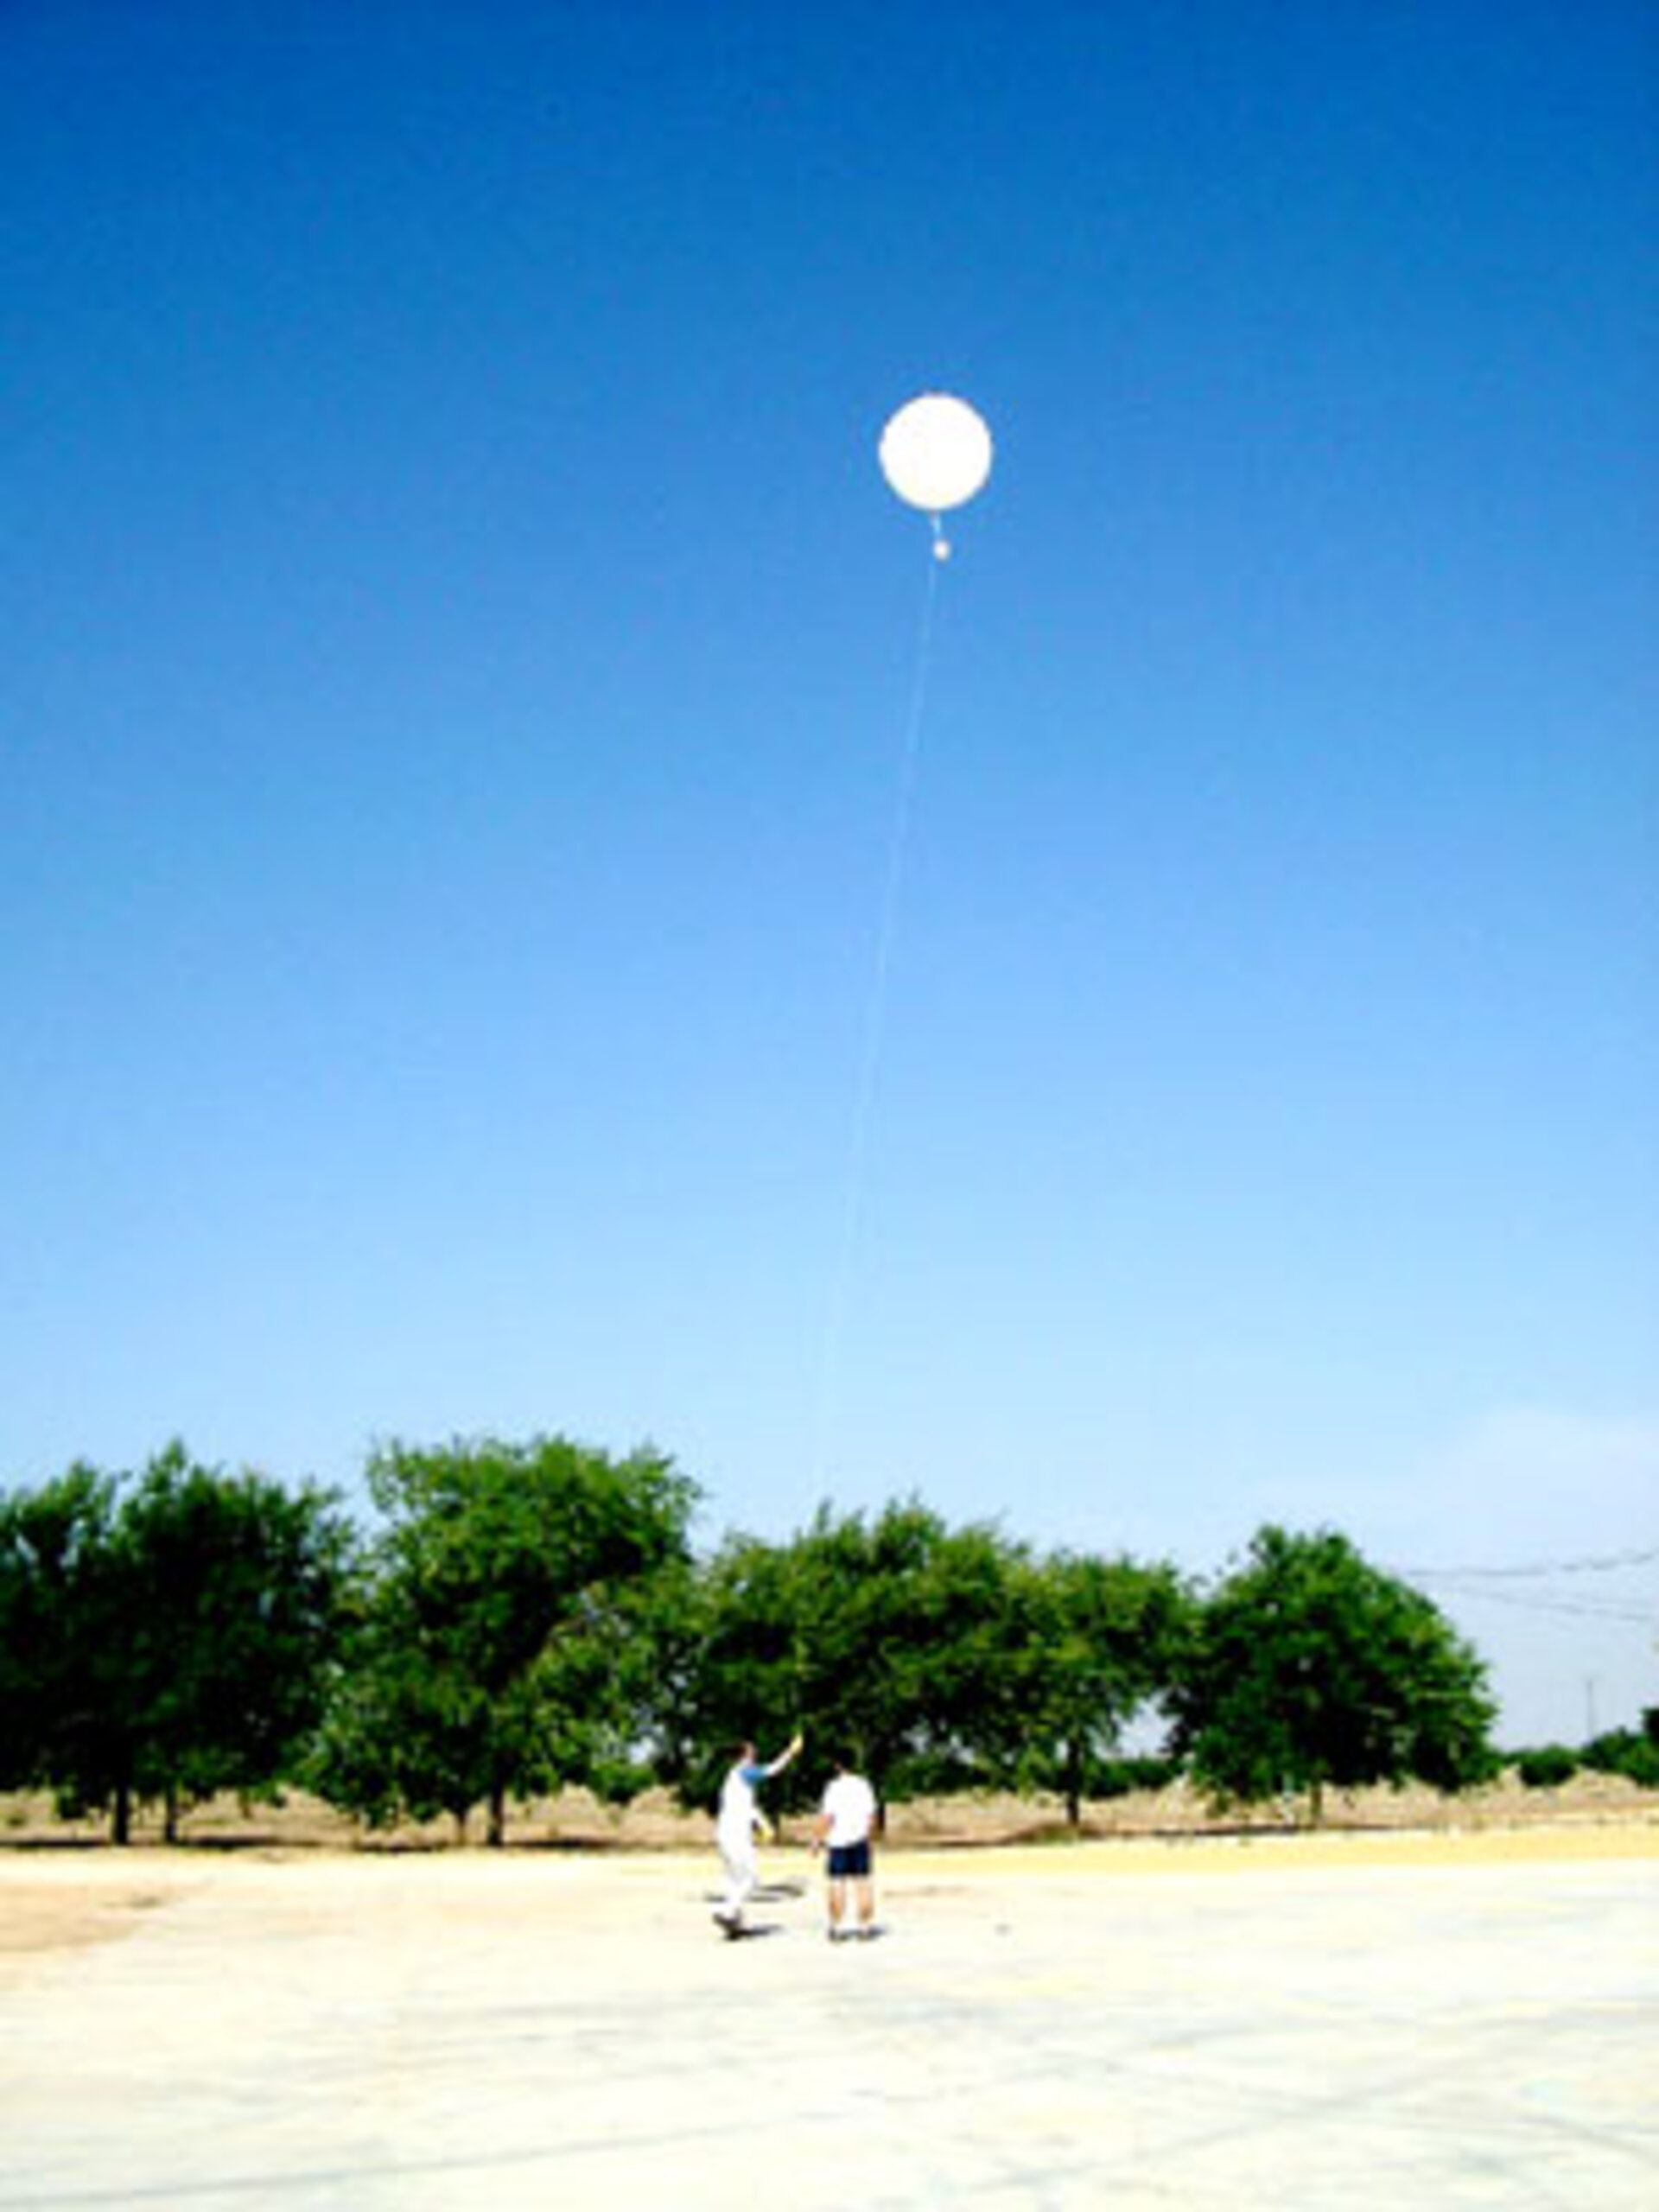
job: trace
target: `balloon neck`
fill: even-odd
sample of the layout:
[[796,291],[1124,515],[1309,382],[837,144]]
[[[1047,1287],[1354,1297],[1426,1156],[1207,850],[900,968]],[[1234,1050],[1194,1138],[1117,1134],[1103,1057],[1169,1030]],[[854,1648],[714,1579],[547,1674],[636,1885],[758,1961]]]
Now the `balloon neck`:
[[944,532],[941,517],[936,513],[931,518],[933,537],[933,555],[936,561],[944,562],[949,560],[951,554],[951,547]]

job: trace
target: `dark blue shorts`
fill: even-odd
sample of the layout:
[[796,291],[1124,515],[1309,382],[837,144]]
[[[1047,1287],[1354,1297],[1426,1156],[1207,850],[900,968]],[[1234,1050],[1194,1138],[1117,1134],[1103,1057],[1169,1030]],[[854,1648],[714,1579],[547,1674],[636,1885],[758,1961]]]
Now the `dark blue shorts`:
[[871,1872],[871,1847],[868,1839],[854,1844],[830,1847],[828,1854],[828,1872],[830,1879],[866,1878]]

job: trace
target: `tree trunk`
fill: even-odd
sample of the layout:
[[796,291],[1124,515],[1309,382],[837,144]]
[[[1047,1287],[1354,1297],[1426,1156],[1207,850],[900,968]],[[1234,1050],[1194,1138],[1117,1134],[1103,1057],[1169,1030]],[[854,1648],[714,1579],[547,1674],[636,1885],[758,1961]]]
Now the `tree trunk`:
[[168,1846],[177,1845],[180,1811],[177,1785],[169,1782],[166,1789],[164,1799],[164,1840]]
[[1074,1832],[1081,1828],[1081,1792],[1082,1758],[1079,1745],[1074,1739],[1066,1746],[1065,1798],[1068,1824]]
[[117,1785],[114,1796],[112,1815],[111,1841],[114,1845],[123,1847],[130,1845],[131,1824],[131,1794],[130,1785],[123,1783]]
[[488,1802],[488,1824],[486,1841],[490,1847],[501,1848],[505,1842],[505,1793],[503,1785],[497,1783],[492,1785]]

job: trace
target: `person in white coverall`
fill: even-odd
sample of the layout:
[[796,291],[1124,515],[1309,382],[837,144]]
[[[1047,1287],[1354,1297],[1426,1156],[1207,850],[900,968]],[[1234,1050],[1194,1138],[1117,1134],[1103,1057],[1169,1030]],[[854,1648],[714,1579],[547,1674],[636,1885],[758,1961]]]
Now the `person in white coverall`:
[[713,1917],[732,1936],[741,1932],[745,1907],[757,1884],[756,1835],[766,1825],[754,1794],[760,1784],[781,1772],[800,1751],[803,1738],[798,1733],[777,1758],[766,1764],[758,1763],[753,1742],[743,1742],[721,1787],[715,1836],[726,1879],[725,1894]]

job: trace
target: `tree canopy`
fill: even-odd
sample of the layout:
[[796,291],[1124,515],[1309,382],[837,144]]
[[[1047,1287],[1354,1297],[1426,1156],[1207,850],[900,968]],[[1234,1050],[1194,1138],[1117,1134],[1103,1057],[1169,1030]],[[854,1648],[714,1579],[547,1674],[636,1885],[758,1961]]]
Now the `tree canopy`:
[[558,1436],[515,1445],[486,1439],[433,1450],[388,1446],[370,1463],[369,1488],[384,1520],[359,1580],[348,1669],[315,1761],[315,1778],[327,1793],[374,1821],[446,1811],[462,1825],[475,1805],[487,1806],[491,1841],[501,1841],[507,1800],[568,1783],[613,1778],[626,1760],[652,1626],[642,1589],[685,1567],[695,1487],[662,1456],[643,1450],[620,1460]]
[[1282,1793],[1304,1792],[1316,1820],[1325,1789],[1414,1778],[1452,1789],[1480,1779],[1491,1770],[1487,1733],[1493,1716],[1484,1664],[1426,1596],[1367,1563],[1347,1538],[1329,1529],[1298,1536],[1272,1525],[1258,1531],[1245,1560],[1197,1610],[1173,1695],[1176,1750],[1186,1758],[1194,1778],[1223,1801],[1258,1802]]
[[1126,1732],[1153,1719],[1170,1731],[1166,1751],[1217,1801],[1249,1803],[1300,1792],[1316,1814],[1325,1789],[1411,1778],[1456,1789],[1487,1772],[1492,1709],[1482,1662],[1426,1597],[1369,1564],[1344,1535],[1262,1529],[1236,1569],[1206,1592],[1166,1562],[1033,1548],[989,1523],[955,1525],[914,1496],[862,1513],[828,1504],[783,1541],[732,1533],[699,1558],[690,1545],[697,1487],[650,1447],[619,1458],[557,1435],[384,1447],[366,1469],[376,1519],[365,1535],[327,1494],[196,1465],[175,1444],[137,1475],[107,1476],[81,1464],[33,1491],[0,1492],[0,1787],[51,1787],[67,1808],[108,1808],[123,1840],[135,1804],[160,1799],[171,1832],[180,1807],[219,1789],[257,1792],[296,1777],[370,1822],[486,1812],[489,1840],[502,1840],[508,1805],[581,1783],[616,1801],[653,1782],[708,1804],[736,1742],[774,1748],[801,1727],[808,1753],[779,1780],[780,1802],[805,1802],[839,1751],[877,1776],[884,1798],[986,1787],[1058,1792],[1076,1824],[1084,1799],[1119,1784]]
[[289,1768],[321,1717],[334,1650],[338,1601],[352,1536],[329,1496],[308,1486],[294,1493],[255,1471],[234,1475],[193,1463],[175,1442],[135,1475],[112,1479],[79,1465],[37,1492],[0,1500],[0,1759],[16,1780],[48,1782],[70,1807],[111,1809],[117,1840],[125,1840],[135,1800],[163,1799],[171,1834],[181,1803],[219,1789],[268,1787]]
[[707,1796],[732,1742],[807,1731],[810,1756],[779,1787],[785,1797],[809,1789],[824,1748],[838,1749],[880,1775],[889,1797],[961,1788],[1034,1785],[1063,1789],[1075,1820],[1083,1788],[1132,1715],[1167,1685],[1185,1599],[1172,1568],[1060,1554],[1045,1560],[990,1525],[954,1527],[913,1497],[868,1516],[821,1508],[810,1525],[781,1545],[734,1536],[712,1559],[703,1584],[699,1659],[690,1673],[703,1754],[686,1764],[690,1796]]
[[1187,1586],[1171,1566],[1062,1552],[1039,1562],[1027,1576],[1030,1614],[1020,1708],[1025,1745],[1021,1776],[1060,1791],[1073,1826],[1080,1821],[1082,1798],[1098,1783],[1103,1766],[1119,1749],[1124,1729],[1141,1709],[1172,1694],[1192,1626],[1192,1600]]
[[110,1568],[116,1484],[111,1478],[79,1463],[35,1490],[0,1496],[0,1787],[54,1786],[67,1795],[78,1787],[92,1804],[106,1801],[120,1766],[121,1708]]

